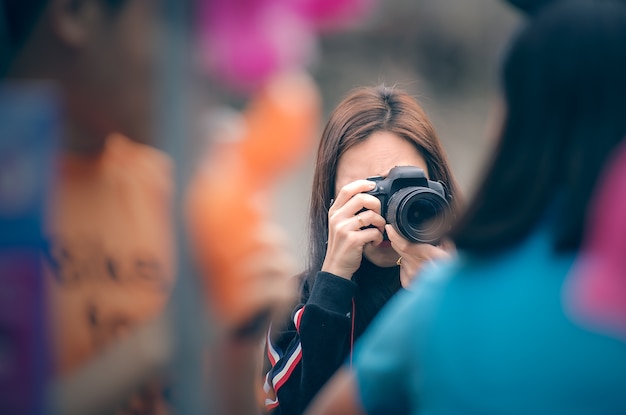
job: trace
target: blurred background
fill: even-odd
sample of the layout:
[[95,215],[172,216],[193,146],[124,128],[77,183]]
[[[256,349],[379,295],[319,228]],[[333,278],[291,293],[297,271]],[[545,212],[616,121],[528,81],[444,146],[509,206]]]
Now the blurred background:
[[[378,0],[376,9],[367,19],[350,28],[323,35],[319,40],[317,56],[308,68],[318,85],[323,99],[323,119],[318,136],[329,113],[349,90],[356,87],[380,84],[397,85],[418,98],[433,122],[446,149],[458,181],[466,194],[470,194],[484,159],[489,152],[497,122],[494,112],[498,88],[498,68],[503,51],[522,19],[522,15],[502,0]],[[180,63],[187,57],[180,45],[185,43],[187,34],[178,33],[175,29],[186,31],[189,27],[181,11],[181,17],[167,15],[176,23],[169,40],[158,45],[167,52],[161,92],[165,97],[160,135],[168,139],[169,145],[161,143],[175,160],[185,160],[179,137],[186,136],[185,93],[176,94],[171,91],[185,91],[187,79],[185,70]],[[272,216],[287,232],[291,249],[301,270],[306,266],[307,236],[307,218],[315,152],[314,148],[304,163],[279,182]],[[200,339],[196,321],[181,317],[176,336],[184,346],[194,346],[191,354],[183,346],[173,362],[185,375],[180,389],[200,397],[203,392],[197,379],[201,377],[201,365],[194,364],[201,358]],[[246,97],[224,89],[216,82],[204,88],[194,88],[194,93],[200,91],[211,104],[239,109],[245,104]],[[200,313],[186,304],[188,298],[193,298],[193,287],[190,283],[177,292],[180,317]],[[66,387],[72,398],[78,397],[93,405],[97,400],[76,391],[77,384],[96,392],[89,383],[77,378]],[[126,364],[109,365],[103,360],[100,365],[92,366],[85,376],[106,379],[103,369],[126,369]],[[0,337],[0,372],[10,357]],[[182,202],[182,174],[178,174],[178,201]],[[174,10],[183,9],[176,0],[164,1]],[[158,333],[148,332],[153,336],[163,336],[158,325],[147,327]],[[181,263],[180,276],[192,274]],[[23,304],[40,304],[40,299],[30,298]],[[189,407],[198,404],[192,398],[185,397]],[[112,381],[119,393],[125,386]],[[3,314],[14,316],[13,308]],[[179,253],[187,248],[180,243]],[[293,45],[298,40],[285,39]],[[120,353],[118,358],[132,355]],[[46,134],[36,133],[40,139]],[[14,286],[25,285],[17,281]],[[190,413],[182,408],[180,413]]]
[[[457,179],[465,195],[471,192],[481,165],[492,146],[492,138],[497,128],[498,70],[501,58],[509,39],[522,22],[523,14],[502,0],[382,0],[369,18],[354,28],[322,36],[317,61],[310,69],[321,90],[324,107],[324,123],[333,108],[351,88],[379,84],[395,85],[408,91],[419,100],[434,124],[447,152]],[[305,267],[307,240],[307,216],[313,170],[313,153],[306,164],[280,184],[274,217],[288,232],[301,268]]]

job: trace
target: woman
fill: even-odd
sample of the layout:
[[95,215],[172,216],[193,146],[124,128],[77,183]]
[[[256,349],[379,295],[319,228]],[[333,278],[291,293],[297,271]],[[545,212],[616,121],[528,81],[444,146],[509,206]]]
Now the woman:
[[555,414],[626,414],[626,343],[582,326],[568,314],[563,294],[581,243],[590,200],[603,167],[626,133],[626,5],[615,1],[570,1],[559,2],[540,11],[514,41],[503,68],[506,114],[499,144],[485,179],[452,236],[459,254],[457,259],[437,269],[424,270],[414,292],[400,294],[381,315],[358,346],[353,367],[340,370],[312,407],[311,414],[400,413],[423,414]]
[[311,245],[308,270],[303,274],[300,304],[295,308],[291,320],[280,330],[275,324],[268,336],[267,358],[264,385],[265,409],[274,413],[296,414],[301,412],[336,369],[351,355],[353,342],[362,334],[373,318],[389,299],[402,287],[406,287],[424,262],[448,255],[443,248],[428,244],[413,243],[403,238],[381,215],[381,202],[375,195],[365,193],[373,190],[376,183],[365,178],[376,176],[385,177],[395,166],[412,166],[420,168],[430,180],[443,182],[453,211],[458,199],[458,192],[444,152],[432,126],[418,103],[406,93],[396,89],[381,87],[356,89],[346,97],[333,112],[321,138],[314,175],[310,214]]

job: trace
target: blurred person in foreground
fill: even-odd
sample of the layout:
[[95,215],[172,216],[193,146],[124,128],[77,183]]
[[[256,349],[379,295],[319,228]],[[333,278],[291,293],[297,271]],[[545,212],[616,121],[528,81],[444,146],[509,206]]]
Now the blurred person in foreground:
[[[4,80],[17,84],[52,85],[57,91],[61,108],[61,138],[44,225],[44,234],[48,242],[44,265],[54,375],[60,377],[72,374],[133,328],[159,314],[167,303],[174,283],[174,256],[171,204],[172,181],[170,160],[165,154],[146,144],[153,141],[152,134],[156,66],[158,49],[155,41],[159,22],[157,2],[140,0],[40,0],[34,1],[2,0],[10,46],[4,64]],[[129,409],[158,413],[165,409],[151,388],[134,397]]]
[[[4,82],[16,84],[52,85],[59,96],[62,131],[43,230],[48,243],[44,257],[48,313],[54,379],[73,378],[150,321],[163,317],[175,280],[172,200],[172,172],[170,158],[147,143],[153,143],[157,62],[159,61],[158,33],[168,21],[161,15],[159,2],[150,0],[0,0],[4,21],[1,69]],[[288,295],[288,284],[283,286],[293,262],[283,245],[285,236],[263,216],[257,217],[256,228],[244,236],[256,242],[255,249],[238,259],[251,280],[274,281],[287,292],[258,300],[253,304],[270,308]],[[226,334],[220,337],[221,360],[232,363],[227,374],[229,381],[216,386],[219,400],[230,393],[234,398],[215,411],[242,413],[253,412],[256,403],[252,386],[256,376],[244,365],[257,360],[260,335],[253,339],[230,336],[230,331],[248,323],[240,320],[225,328]],[[122,412],[158,414],[170,411],[164,395],[163,378],[152,370],[154,352],[168,347],[138,342],[137,354],[99,366],[108,369],[107,375],[133,365],[156,385],[143,388],[118,409]],[[91,379],[91,389],[106,389],[106,376]],[[202,330],[205,318],[198,317],[198,330]],[[154,340],[169,344],[172,339],[157,337]],[[254,319],[252,307],[245,316]]]
[[437,268],[423,271],[413,290],[401,294],[384,310],[355,350],[354,363],[337,373],[310,408],[309,414],[421,414],[527,414],[531,413],[604,414],[626,414],[626,342],[600,333],[572,319],[566,311],[563,291],[580,249],[593,192],[601,183],[597,180],[609,157],[626,135],[626,6],[620,2],[571,0],[546,7],[530,20],[513,42],[503,66],[505,118],[491,165],[468,209],[451,234],[458,251],[458,258]]
[[[454,212],[460,196],[444,151],[431,123],[417,101],[401,89],[380,86],[354,89],[338,105],[332,113],[321,138],[313,181],[309,222],[310,230],[309,268],[301,275],[300,299],[288,322],[274,321],[268,334],[263,391],[266,413],[300,414],[317,392],[346,359],[351,359],[353,343],[361,336],[377,313],[402,287],[408,288],[419,269],[428,262],[449,256],[438,238],[440,233],[425,224],[436,216],[443,221],[438,223],[445,228],[445,218]],[[399,165],[417,176],[399,180],[401,190],[392,193],[393,183],[382,189],[383,178],[391,179]],[[393,210],[391,199],[402,201],[399,205],[407,209]],[[398,213],[397,221],[390,220],[393,211],[407,214]],[[377,186],[377,195],[369,194]],[[434,197],[424,203],[422,197]],[[440,189],[437,196],[432,188]]]

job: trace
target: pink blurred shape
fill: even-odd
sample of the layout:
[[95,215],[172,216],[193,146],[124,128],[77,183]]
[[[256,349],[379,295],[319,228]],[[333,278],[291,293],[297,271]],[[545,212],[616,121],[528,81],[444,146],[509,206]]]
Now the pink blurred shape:
[[600,182],[599,190],[592,205],[591,220],[587,225],[586,239],[570,279],[566,284],[564,293],[566,306],[575,320],[592,329],[626,340],[626,141],[625,139]]
[[236,89],[246,90],[255,87],[279,71],[293,69],[307,64],[315,49],[314,37],[304,21],[287,7],[285,0],[206,0],[201,4],[199,14],[200,24],[199,28],[201,61],[205,69]]
[[336,29],[354,22],[362,18],[375,0],[203,0],[199,6],[197,23],[198,27],[200,61],[204,69],[237,90],[247,91],[256,88],[274,75],[283,72],[301,69],[310,63],[316,55],[318,34],[321,30]]
[[296,0],[297,7],[304,17],[314,25],[321,30],[334,29],[340,28],[354,23],[364,18],[372,9],[374,5],[374,0]]

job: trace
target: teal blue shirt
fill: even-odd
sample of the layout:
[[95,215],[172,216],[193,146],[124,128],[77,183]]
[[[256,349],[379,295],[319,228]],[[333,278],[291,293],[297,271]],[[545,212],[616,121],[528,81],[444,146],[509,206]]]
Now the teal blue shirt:
[[572,322],[564,312],[562,302],[562,287],[574,262],[574,254],[557,255],[553,253],[548,231],[541,228],[514,249],[483,259],[462,255],[449,263],[424,271],[412,291],[401,292],[380,314],[355,348],[354,368],[361,401],[369,414],[525,414],[626,414],[626,343],[588,331]]

